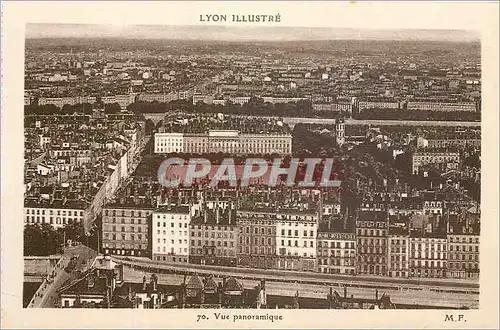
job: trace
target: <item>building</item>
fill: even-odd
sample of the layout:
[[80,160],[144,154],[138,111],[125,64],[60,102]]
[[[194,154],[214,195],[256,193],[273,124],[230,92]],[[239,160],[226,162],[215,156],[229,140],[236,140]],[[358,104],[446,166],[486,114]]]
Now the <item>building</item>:
[[345,142],[345,123],[344,119],[337,119],[335,124],[336,142],[339,145],[343,145]]
[[276,213],[271,210],[257,209],[246,210],[242,209],[237,211],[237,219],[239,231],[238,258],[238,264],[245,267],[260,268],[268,268],[272,269],[277,267],[276,246]]
[[322,228],[318,231],[317,246],[317,256],[318,272],[334,274],[345,274],[356,275],[356,236],[353,228],[347,228],[336,226],[337,228],[330,226],[330,228]]
[[188,261],[190,244],[189,229],[191,218],[189,207],[185,206],[168,206],[155,210],[152,214],[152,219],[150,229],[150,235],[151,239],[150,243],[152,260],[156,261],[173,262],[178,262],[187,263]]
[[184,133],[155,133],[155,153],[184,153]]
[[433,164],[431,165],[440,164],[456,164],[460,162],[460,156],[458,152],[449,152],[445,151],[441,152],[437,151],[436,152],[428,151],[417,151],[412,156],[412,173],[417,175],[421,167],[426,165]]
[[358,102],[358,106],[359,112],[370,109],[400,109],[400,103],[396,101],[392,100],[359,100]]
[[316,271],[316,246],[318,223],[318,214],[309,210],[286,210],[281,210],[277,213],[276,228],[276,253],[278,257],[277,269]]
[[151,220],[151,215],[154,209],[147,205],[131,205],[109,204],[103,207],[102,220],[102,229],[101,250],[105,253],[120,255],[150,257],[149,247],[149,228]]
[[357,266],[357,274],[363,274],[378,275],[387,276],[387,261],[388,239],[388,215],[386,211],[358,211],[356,222],[357,246],[357,255],[358,259]]
[[352,104],[350,103],[313,103],[312,106],[312,110],[315,111],[336,112],[347,112],[351,113],[352,111]]
[[267,133],[257,134],[245,133],[243,134],[236,130],[211,130],[207,133],[201,133],[197,134],[189,133],[155,133],[155,153],[161,154],[168,153],[214,153],[249,154],[291,154],[292,146],[292,138],[291,134],[273,134]]
[[51,225],[55,229],[62,228],[69,223],[74,222],[85,224],[88,218],[88,204],[82,201],[70,200],[63,199],[63,200],[40,200],[25,199],[24,204],[24,221],[25,225],[40,224],[46,223]]
[[238,236],[238,230],[236,224],[235,211],[233,208],[223,209],[220,206],[213,209],[204,209],[199,216],[194,215],[190,228],[190,237],[191,243],[190,247],[189,260],[190,263],[215,265],[236,266],[237,262]]
[[474,226],[466,223],[457,222],[449,225],[447,240],[448,250],[448,256],[447,277],[454,278],[469,278],[478,279],[480,271],[479,262],[479,225]]
[[408,101],[407,106],[407,110],[414,111],[433,111],[456,112],[476,112],[476,104],[473,102],[441,102],[435,101],[437,102],[431,101]]
[[389,228],[388,239],[388,276],[393,277],[409,277],[409,228],[406,222],[404,227],[398,224],[400,223],[392,223],[392,218],[407,218],[406,216],[396,217],[390,217],[391,224]]
[[446,256],[447,246],[447,241],[446,234],[434,232],[422,232],[418,230],[412,230],[409,237],[410,257],[410,262],[409,269],[411,277],[446,277],[447,258]]
[[90,268],[75,280],[70,281],[68,284],[59,289],[59,306],[62,308],[111,308],[111,298],[116,287],[123,282],[123,266],[113,262],[109,256],[97,256]]

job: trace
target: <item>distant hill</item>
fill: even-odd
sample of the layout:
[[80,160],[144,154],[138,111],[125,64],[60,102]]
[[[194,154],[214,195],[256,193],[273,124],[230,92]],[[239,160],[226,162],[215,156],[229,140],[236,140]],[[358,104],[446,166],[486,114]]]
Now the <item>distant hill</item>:
[[26,38],[111,38],[144,39],[198,40],[237,41],[274,41],[325,40],[357,40],[432,41],[463,42],[476,42],[480,40],[479,34],[473,31],[455,30],[381,30],[346,28],[314,28],[292,27],[243,27],[221,26],[180,26],[158,25],[138,25],[124,26],[81,24],[27,24]]

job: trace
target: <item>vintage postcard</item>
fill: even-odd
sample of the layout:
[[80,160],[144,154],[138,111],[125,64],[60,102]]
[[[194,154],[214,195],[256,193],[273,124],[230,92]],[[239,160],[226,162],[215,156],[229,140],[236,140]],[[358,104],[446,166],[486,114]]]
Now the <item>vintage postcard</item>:
[[8,2],[2,3],[2,167],[2,327],[11,328],[498,328],[498,245],[498,2],[396,2]]

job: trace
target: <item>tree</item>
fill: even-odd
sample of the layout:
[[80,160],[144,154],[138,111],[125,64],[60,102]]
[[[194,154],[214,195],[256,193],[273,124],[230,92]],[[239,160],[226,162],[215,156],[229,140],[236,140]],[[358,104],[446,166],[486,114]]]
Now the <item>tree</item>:
[[121,111],[121,107],[118,103],[114,102],[116,103],[106,104],[104,110],[106,114],[115,114],[120,112]]
[[74,107],[68,104],[67,104],[63,105],[63,106],[61,110],[62,114],[72,115],[75,111]]
[[62,237],[54,230],[50,224],[44,223],[42,224],[35,224],[27,225],[24,229],[24,255],[44,256],[53,254],[62,253]]

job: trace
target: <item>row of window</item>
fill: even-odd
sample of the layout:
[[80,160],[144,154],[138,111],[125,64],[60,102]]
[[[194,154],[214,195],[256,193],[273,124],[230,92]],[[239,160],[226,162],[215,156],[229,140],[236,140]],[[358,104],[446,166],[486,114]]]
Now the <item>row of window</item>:
[[129,244],[112,242],[110,243],[104,243],[104,247],[107,248],[118,248],[130,250],[130,249],[137,250],[145,250],[147,249],[147,245],[141,244],[133,244],[135,243]]
[[[259,244],[259,240],[261,245],[266,245],[266,241],[267,243],[267,245],[273,245],[273,238],[264,238],[263,237],[259,239],[258,237],[254,237],[253,242],[255,245]],[[251,240],[249,236],[245,237],[245,240],[242,239],[244,238],[240,236],[240,244],[244,244],[248,245],[251,244]]]
[[[219,232],[215,233],[216,232],[211,232],[210,235],[208,231],[205,231],[203,236],[206,238],[207,238],[210,236],[212,238],[223,238],[227,239],[228,237],[228,233],[224,232],[223,233]],[[200,231],[199,230],[196,234],[193,230],[191,233],[191,237],[202,237],[202,232]],[[229,233],[229,238],[233,240],[234,236],[232,232]]]
[[[299,241],[297,240],[293,240],[293,244],[292,245],[292,240],[286,240],[286,246],[291,247],[299,247]],[[302,246],[304,248],[308,248],[306,247],[313,248],[314,246],[314,242],[315,241],[311,240],[310,241],[304,240]],[[285,246],[285,240],[281,240],[281,246]]]
[[[188,236],[188,231],[178,231],[178,236]],[[157,231],[157,235],[161,235],[163,232],[163,235],[167,235],[167,231],[165,230],[162,231],[158,230]],[[175,231],[173,229],[171,232],[170,230],[170,235],[173,236],[175,235]]]
[[355,265],[355,260],[353,259],[341,259],[332,258],[328,259],[318,259],[318,265],[326,265],[335,266],[354,267]]
[[[114,226],[109,227],[105,227],[104,231],[105,230],[108,228],[110,228],[112,232],[117,232],[117,227],[113,225]],[[136,227],[132,226],[130,226],[129,229],[130,232],[134,232],[136,231]],[[126,226],[121,226],[119,231],[124,232],[126,232]],[[143,228],[141,227],[137,227],[137,232],[141,233]]]
[[[290,230],[281,229],[281,236],[295,237],[299,237],[299,230],[295,230],[293,231],[289,229]],[[315,232],[311,230],[308,235],[308,231],[304,230],[303,233],[302,237],[315,237]]]
[[329,242],[322,241],[318,241],[318,247],[320,247],[329,248],[327,247],[341,249],[343,245],[344,250],[345,249],[354,249],[355,247],[355,242],[344,242],[344,244],[341,243],[343,242],[330,242],[330,244],[328,244]]
[[462,254],[460,254],[450,253],[450,260],[467,260],[467,259],[471,261],[474,260],[478,261],[479,259],[479,255],[477,254],[474,255],[470,254],[468,255],[468,259],[466,255]]
[[[105,209],[104,211],[104,215],[106,216],[111,215],[115,216],[118,214],[120,214],[123,218],[123,216],[127,216],[126,211],[127,210],[113,210]],[[130,216],[133,217],[135,216],[135,212],[134,210],[130,210]],[[140,210],[137,211],[137,216],[140,217],[142,216],[142,211]]]
[[129,240],[133,241],[136,239],[140,241],[144,239],[146,242],[148,238],[147,235],[148,234],[141,235],[143,234],[137,234],[137,237],[135,234],[131,234],[128,236],[125,234],[118,235],[113,233],[113,234],[108,233],[104,233],[104,239],[108,240],[110,239],[113,241],[121,240],[124,241],[128,240],[127,237],[129,237]]
[[[178,227],[181,228],[188,228],[188,223],[186,222],[184,223],[178,223]],[[167,222],[163,222],[163,226],[160,224],[162,224],[161,222],[157,222],[157,227],[167,227]],[[173,228],[175,227],[175,223],[171,222],[173,223],[170,223],[170,227]]]
[[[107,217],[103,217],[103,222],[106,223],[117,223],[117,220],[114,216],[113,218]],[[142,219],[140,218],[136,219],[132,218],[130,220],[130,224],[143,224],[142,221]],[[120,217],[121,221],[120,223],[124,224],[128,222],[126,220],[125,218],[121,218]],[[144,223],[145,224],[147,224],[146,220]]]
[[339,257],[350,258],[354,258],[356,254],[355,250],[347,250],[343,251],[339,250],[329,250],[331,251],[325,250],[318,250],[317,252],[319,256],[324,256]]
[[358,262],[363,263],[370,263],[385,264],[386,262],[386,258],[383,256],[374,256],[358,255]]
[[[48,223],[52,224],[65,225],[74,221],[79,222],[81,221],[81,219],[75,218],[76,219],[70,218],[63,218],[57,217],[55,220],[54,217],[50,217]],[[47,223],[46,218],[43,216],[41,217],[37,215],[35,220],[35,216],[30,216],[32,217],[26,216],[25,223],[33,224],[38,223],[36,224]]]
[[[163,241],[163,244],[167,244],[167,239],[163,238],[163,239],[158,238],[157,241],[158,244],[161,244]],[[187,239],[181,240],[183,239],[178,239],[178,244],[187,244],[188,242],[188,240]],[[170,244],[175,244],[175,240],[174,239],[170,239],[172,240],[169,240]]]
[[244,253],[248,254],[251,253],[265,255],[267,250],[267,255],[273,255],[276,253],[275,252],[274,248],[268,246],[267,248],[263,246],[257,247],[258,246],[253,246],[255,247],[251,248],[248,246],[242,247],[244,246],[239,246],[239,254]]
[[323,273],[338,274],[349,274],[353,275],[355,274],[355,270],[353,269],[348,269],[334,268],[324,267],[324,264],[323,267],[320,267],[319,271]]
[[[253,232],[254,234],[258,234],[265,235],[265,231],[266,232],[264,227],[259,228],[254,228]],[[243,233],[245,229],[245,233],[250,235],[251,231],[250,227],[240,227],[240,231],[238,232]],[[268,227],[267,230],[267,235],[273,235],[274,237],[273,228],[269,227]]]
[[368,245],[372,246],[374,245],[378,245],[385,246],[386,244],[386,240],[384,239],[376,239],[358,238],[358,245],[364,245],[362,246]]
[[477,263],[469,263],[461,262],[463,263],[455,262],[451,262],[447,265],[449,265],[449,269],[453,269],[464,270],[469,269],[478,270],[479,268],[479,264]]
[[[180,247],[178,248],[177,249],[177,253],[181,254],[183,253],[187,254],[189,249]],[[157,248],[157,252],[160,253],[162,252],[167,254],[167,249],[164,245],[162,249],[159,245]],[[174,247],[170,247],[170,251],[168,253],[173,254],[175,254],[176,253]]]
[[[196,225],[192,226],[194,225],[190,226],[194,229],[206,230],[210,230],[229,231],[235,231],[236,229],[235,227],[229,226],[218,226]],[[241,227],[240,230],[241,232]]]
[[235,256],[236,254],[234,250],[221,249],[207,250],[201,249],[191,248],[191,254],[194,255],[205,255],[224,256]]
[[[215,241],[211,241],[211,244],[212,245],[208,245],[210,244],[210,241],[206,240],[202,241],[203,240],[191,240],[191,245],[194,246],[202,246],[203,243],[203,247],[204,246],[215,246]],[[221,240],[217,241],[217,246],[220,247],[228,247],[233,248],[234,246],[234,242],[230,241],[219,241]]]
[[478,244],[479,242],[479,237],[475,236],[476,237],[468,237],[464,236],[460,237],[456,236],[448,236],[449,242],[453,242],[460,243],[460,242],[465,243],[470,243],[470,244],[474,243]]
[[[172,261],[175,262],[188,262],[188,260],[187,258],[179,257],[172,257]],[[166,256],[159,256],[157,255],[155,259],[158,261],[166,261]]]
[[[279,251],[279,255],[284,256],[296,256],[296,257],[300,256],[298,252],[296,252],[292,253],[291,251],[287,251],[284,249],[280,249]],[[316,256],[312,253],[303,253],[303,257],[308,257],[313,258]]]
[[411,254],[411,258],[424,259],[446,259],[446,253],[442,252],[433,252],[431,253],[425,252],[425,254],[419,251],[419,252],[412,251]]
[[429,268],[442,268],[446,267],[446,261],[432,261],[414,260],[410,260],[410,267],[414,268],[417,267],[424,268],[422,267]]
[[[50,215],[54,215],[54,211],[55,212],[57,216],[73,216],[83,216],[83,211],[77,210],[48,210],[48,214]],[[26,209],[26,214],[39,215],[44,215],[46,214],[45,209],[38,209],[40,208],[34,209],[28,209],[30,208]]]
[[359,236],[384,236],[384,238],[387,234],[387,230],[383,230],[365,229],[359,229],[358,228],[357,233]]

